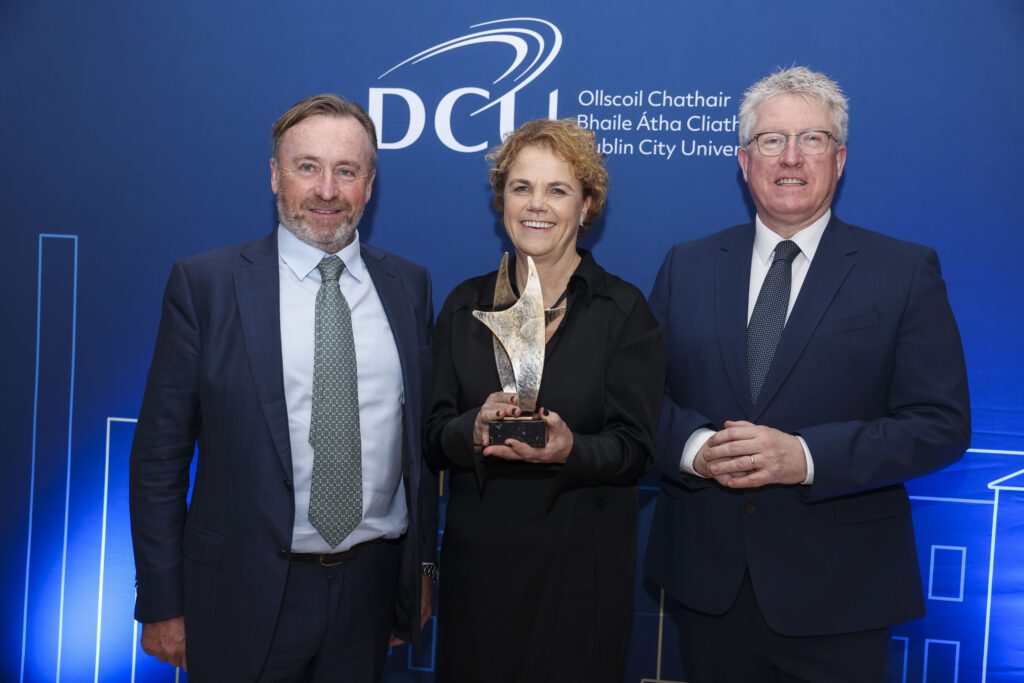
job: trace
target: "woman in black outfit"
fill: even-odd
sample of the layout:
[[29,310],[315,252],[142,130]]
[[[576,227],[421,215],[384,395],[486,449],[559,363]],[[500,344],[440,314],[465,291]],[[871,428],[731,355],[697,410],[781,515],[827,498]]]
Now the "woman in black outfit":
[[510,439],[504,445],[488,443],[488,424],[493,419],[521,414],[515,395],[501,392],[490,330],[471,315],[473,310],[491,310],[496,278],[495,272],[465,281],[450,294],[440,314],[435,333],[435,390],[427,427],[428,459],[434,468],[450,470],[450,490],[441,560],[437,681],[479,683],[565,681],[621,681],[632,608],[637,510],[637,480],[651,464],[653,438],[665,376],[666,353],[662,336],[643,296],[635,287],[605,272],[576,242],[604,209],[608,176],[591,134],[570,121],[536,120],[523,125],[489,156],[494,201],[515,251],[508,273],[517,298],[527,283],[527,255],[535,262],[547,309],[566,304],[565,314],[547,325],[544,372],[537,406],[547,428],[547,445],[538,449]]

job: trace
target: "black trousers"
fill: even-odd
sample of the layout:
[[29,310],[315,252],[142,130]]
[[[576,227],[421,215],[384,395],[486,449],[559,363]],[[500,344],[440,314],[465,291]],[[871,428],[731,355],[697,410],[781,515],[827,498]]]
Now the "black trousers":
[[758,607],[748,573],[744,580],[735,603],[725,615],[711,616],[681,606],[680,631],[683,660],[688,683],[884,683],[887,675],[887,661],[890,645],[889,629],[819,636],[783,636],[771,630]]
[[259,683],[371,683],[380,679],[392,629],[402,544],[385,542],[368,547],[352,560],[335,566],[293,562],[290,567],[280,614],[269,652],[259,679]]

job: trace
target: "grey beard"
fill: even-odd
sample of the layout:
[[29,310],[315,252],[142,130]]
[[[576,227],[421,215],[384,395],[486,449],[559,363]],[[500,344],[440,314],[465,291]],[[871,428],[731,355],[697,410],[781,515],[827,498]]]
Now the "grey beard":
[[326,239],[318,238],[316,234],[303,218],[288,216],[283,209],[280,198],[277,202],[278,216],[280,223],[301,241],[327,253],[336,253],[348,245],[353,241],[356,227],[362,216],[362,210],[350,220],[343,221],[333,233]]

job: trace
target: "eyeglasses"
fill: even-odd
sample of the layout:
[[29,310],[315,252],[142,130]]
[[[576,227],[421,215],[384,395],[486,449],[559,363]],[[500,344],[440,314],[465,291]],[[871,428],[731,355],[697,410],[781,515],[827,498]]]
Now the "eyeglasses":
[[809,130],[793,134],[788,134],[777,132],[762,132],[754,135],[748,144],[755,142],[761,154],[765,156],[777,156],[783,153],[788,144],[789,138],[796,138],[798,147],[802,153],[810,155],[822,155],[828,147],[830,140],[834,139],[833,133],[825,130]]
[[[303,180],[315,180],[320,178],[325,170],[320,164],[309,161],[303,161],[298,163],[293,167],[284,167],[287,172]],[[353,183],[359,180],[369,177],[369,173],[359,173],[357,167],[343,165],[335,168],[332,174],[335,181],[340,183],[347,184]]]

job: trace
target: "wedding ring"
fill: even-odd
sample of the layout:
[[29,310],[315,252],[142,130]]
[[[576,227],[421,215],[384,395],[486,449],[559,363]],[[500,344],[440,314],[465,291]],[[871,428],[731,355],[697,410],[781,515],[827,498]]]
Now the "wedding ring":
[[750,461],[750,470],[752,471],[756,471],[757,469],[754,459],[754,455],[749,455]]

